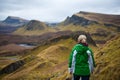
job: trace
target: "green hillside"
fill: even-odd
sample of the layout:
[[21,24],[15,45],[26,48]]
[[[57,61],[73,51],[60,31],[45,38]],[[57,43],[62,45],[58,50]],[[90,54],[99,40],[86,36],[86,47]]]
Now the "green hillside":
[[76,42],[71,39],[66,39],[68,40],[62,40],[56,43],[54,43],[38,47],[31,52],[23,58],[21,59],[24,60],[26,64],[22,67],[16,71],[10,74],[9,74],[3,78],[3,80],[6,79],[18,79],[16,80],[24,79],[28,80],[38,78],[43,79],[48,78],[54,74],[52,73],[48,73],[48,70],[52,70],[50,69],[61,63],[67,60],[68,58],[68,56],[70,52],[71,48],[75,43]]
[[[28,52],[26,52],[28,53],[19,59],[23,61],[24,61],[25,64],[15,71],[11,73],[7,74],[7,73],[0,76],[2,80],[21,80],[37,80],[35,79],[46,80],[48,79],[53,80],[64,80],[71,76],[68,73],[68,69],[67,71],[68,65],[67,67],[68,61],[68,59],[71,49],[76,43],[73,39],[69,38],[70,39],[62,39],[57,42],[53,42],[45,45],[39,46]],[[120,71],[120,62],[119,64],[120,58],[120,45],[119,47],[120,41],[120,35],[117,36],[113,38],[114,39],[108,41],[105,45],[98,49],[98,47],[95,47],[91,45],[90,46],[93,50],[95,57],[96,65],[97,65],[94,72],[91,76],[91,80],[118,80],[120,79],[119,75],[120,77],[119,69]]]
[[[21,60],[23,60],[25,63],[25,65],[24,65],[15,71],[9,74],[3,75],[1,76],[4,76],[0,78],[2,78],[2,80],[10,79],[19,80],[23,79],[24,80],[34,80],[38,79],[42,80],[51,79],[55,80],[59,78],[61,79],[61,77],[66,78],[67,76],[67,69],[68,59],[71,49],[76,43],[73,39],[69,38],[70,39],[61,39],[61,40],[57,42],[53,42],[53,43],[41,46],[38,47],[34,49],[22,57]],[[95,47],[91,45],[91,46],[94,50],[98,47]]]
[[120,80],[120,44],[119,46],[120,42],[120,35],[118,36],[117,36],[111,40],[109,41],[101,48],[99,50],[96,54],[96,62],[97,66],[91,78],[91,80],[97,80],[95,79],[100,80]]

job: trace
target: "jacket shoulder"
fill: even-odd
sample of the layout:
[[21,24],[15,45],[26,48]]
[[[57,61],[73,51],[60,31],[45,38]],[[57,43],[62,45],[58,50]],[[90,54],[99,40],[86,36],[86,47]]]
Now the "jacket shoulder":
[[73,48],[72,50],[83,51],[84,51],[88,48],[86,47],[81,44],[76,44]]

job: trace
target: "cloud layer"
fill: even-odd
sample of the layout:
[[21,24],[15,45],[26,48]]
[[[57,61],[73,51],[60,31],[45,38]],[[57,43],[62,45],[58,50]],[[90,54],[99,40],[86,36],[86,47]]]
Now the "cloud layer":
[[27,19],[35,19],[43,21],[56,22],[64,20],[67,16],[71,16],[71,15],[80,11],[96,12],[100,13],[115,14],[120,14],[120,0],[1,0],[0,3],[0,20],[2,20],[6,18],[8,16],[16,16],[21,17]]

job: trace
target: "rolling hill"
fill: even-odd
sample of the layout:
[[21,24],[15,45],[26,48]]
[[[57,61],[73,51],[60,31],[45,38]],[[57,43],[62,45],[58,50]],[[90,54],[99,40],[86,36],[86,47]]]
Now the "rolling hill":
[[14,32],[13,34],[22,35],[32,35],[30,36],[35,35],[40,35],[44,33],[51,32],[55,32],[56,30],[47,26],[45,23],[37,20],[31,20],[29,23],[23,26]]

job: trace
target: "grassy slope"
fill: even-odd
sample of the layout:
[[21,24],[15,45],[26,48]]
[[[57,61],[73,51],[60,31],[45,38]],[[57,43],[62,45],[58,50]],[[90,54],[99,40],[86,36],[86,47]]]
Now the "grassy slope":
[[112,40],[106,43],[105,47],[104,45],[102,49],[100,49],[96,55],[96,62],[97,66],[94,73],[91,78],[91,80],[97,80],[95,79],[100,80],[120,80],[120,61],[119,63],[120,59],[120,44],[119,46],[120,42],[120,35],[116,37]]
[[51,32],[56,32],[56,30],[52,28],[49,28],[49,27],[43,30],[33,30],[29,31],[24,29],[26,28],[23,27],[21,28],[20,28],[13,33],[13,34],[22,35],[30,35],[31,36],[36,35],[34,36],[39,35],[40,35],[44,33]]
[[[61,40],[55,43],[47,44],[49,45],[40,46],[33,50],[28,53],[30,54],[23,57],[25,58],[21,58],[27,63],[25,65],[16,71],[12,73],[5,76],[4,76],[3,80],[8,79],[14,79],[18,80],[22,79],[25,80],[29,80],[44,79],[42,80],[50,78],[53,80],[64,80],[67,76],[67,67],[69,54],[71,50],[71,48],[77,43],[71,39],[64,39],[66,40]],[[90,46],[95,50],[96,48],[94,46]]]
[[[112,35],[117,34],[116,30],[117,31],[117,29],[115,27],[107,27],[101,24],[92,24],[92,25],[88,25],[88,26],[73,25],[74,24],[66,25],[66,26],[62,26],[61,25],[58,27],[59,28],[59,30],[65,31],[64,30],[71,30],[71,31],[85,31],[85,32],[89,32],[90,34],[94,34],[94,33],[101,33],[97,31],[101,29],[107,33],[107,36],[97,36],[97,35],[92,35],[92,37],[94,40],[107,40],[110,39]],[[101,32],[102,33],[102,32]],[[104,33],[104,32],[103,32]]]
[[[23,66],[23,67],[12,73],[6,76],[5,76],[3,80],[6,79],[19,79],[23,78],[23,79],[27,78],[29,80],[29,79],[33,79],[36,75],[36,78],[38,74],[39,76],[37,77],[41,77],[42,73],[40,72],[44,72],[47,73],[47,70],[45,70],[49,68],[49,66],[51,66],[50,68],[53,67],[58,64],[67,60],[68,58],[68,56],[70,52],[70,48],[72,48],[72,47],[75,43],[76,42],[71,39],[66,39],[68,40],[62,40],[56,43],[52,43],[48,45],[43,46],[39,46],[39,47],[30,52],[30,55],[27,55],[23,58],[27,64]],[[47,59],[45,58],[48,57]],[[47,77],[49,76],[44,76]],[[42,66],[44,67],[41,67]]]
[[82,31],[80,30],[92,33],[96,32],[96,29],[102,28],[101,29],[109,31],[109,30],[112,31],[110,30],[115,31],[116,31],[116,28],[112,27],[107,27],[103,25],[99,24],[94,24],[86,26],[84,26],[69,24],[71,25],[63,26],[59,26],[60,31],[61,30],[65,30],[78,31]]

